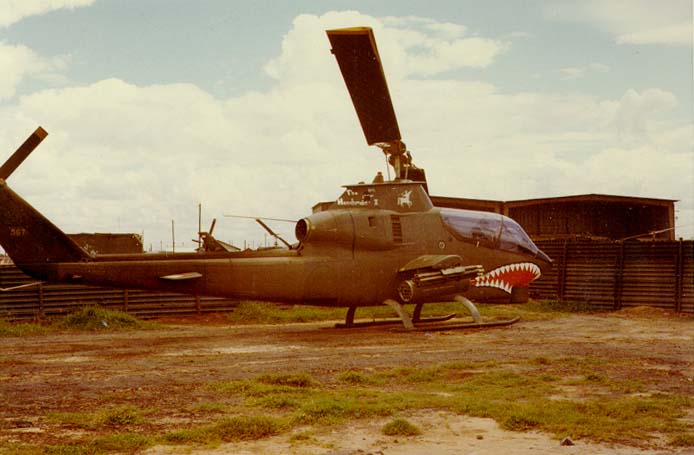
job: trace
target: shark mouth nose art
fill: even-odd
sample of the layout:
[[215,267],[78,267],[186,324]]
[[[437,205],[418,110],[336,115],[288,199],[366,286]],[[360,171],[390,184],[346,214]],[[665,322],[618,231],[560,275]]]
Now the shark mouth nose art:
[[541,276],[540,268],[536,264],[527,262],[505,265],[497,268],[481,276],[470,281],[472,285],[478,287],[491,287],[500,289],[510,294],[513,287],[517,286],[526,287],[533,281]]

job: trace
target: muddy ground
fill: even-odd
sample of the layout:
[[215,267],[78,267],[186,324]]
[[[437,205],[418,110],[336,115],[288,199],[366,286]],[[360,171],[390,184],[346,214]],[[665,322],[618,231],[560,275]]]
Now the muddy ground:
[[[89,411],[108,405],[125,404],[158,409],[156,432],[178,426],[187,418],[183,410],[212,399],[210,389],[202,386],[211,382],[247,378],[265,373],[308,372],[318,379],[348,370],[372,371],[405,366],[421,366],[460,361],[495,361],[501,363],[537,358],[588,357],[607,362],[618,361],[620,370],[613,373],[629,378],[658,377],[657,391],[694,396],[694,320],[656,311],[636,310],[606,314],[578,315],[535,321],[522,321],[512,326],[483,330],[403,333],[382,328],[335,330],[331,323],[237,326],[228,325],[223,318],[210,317],[166,322],[173,325],[161,329],[98,333],[65,333],[0,339],[0,448],[14,443],[52,444],[62,440],[46,417],[49,413]],[[321,453],[344,454],[369,453],[397,454],[412,453],[548,453],[688,453],[686,449],[651,443],[646,446],[610,446],[578,440],[574,447],[562,447],[551,435],[502,431],[493,421],[434,411],[419,411],[406,417],[423,429],[423,436],[392,438],[379,433],[385,419],[360,420],[340,426],[317,430],[314,443],[291,444],[286,434],[259,441],[209,448],[195,448],[191,453]],[[183,453],[179,447],[159,446],[147,448],[148,454]]]

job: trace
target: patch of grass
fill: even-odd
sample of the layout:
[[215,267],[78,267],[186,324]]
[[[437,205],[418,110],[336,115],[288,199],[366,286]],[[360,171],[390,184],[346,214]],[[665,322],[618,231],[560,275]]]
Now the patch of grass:
[[241,301],[227,316],[230,322],[237,324],[278,324],[329,320],[344,319],[346,312],[345,308],[331,308],[294,305],[252,301]]
[[[224,414],[237,410],[242,414],[215,422],[140,438],[134,432],[151,429],[143,419],[144,411],[131,406],[109,407],[86,413],[53,414],[47,420],[92,431],[117,431],[119,436],[87,443],[51,447],[57,453],[93,454],[114,452],[133,453],[153,443],[203,445],[263,438],[306,426],[328,426],[364,418],[383,417],[394,419],[404,413],[424,409],[441,410],[495,419],[503,429],[518,431],[541,431],[560,437],[569,435],[575,439],[633,444],[653,438],[669,438],[671,446],[691,447],[692,433],[682,419],[692,407],[692,398],[673,394],[632,394],[626,391],[634,388],[631,379],[620,377],[622,370],[601,359],[568,357],[556,358],[537,357],[503,364],[492,362],[464,362],[384,370],[369,375],[354,371],[339,372],[321,381],[304,372],[261,375],[251,379],[210,384],[207,392],[224,395],[223,404],[214,401],[197,405],[197,411]],[[562,398],[562,388],[573,381],[581,386],[579,399]],[[295,444],[310,439],[298,433],[289,440]],[[215,418],[212,414],[203,417],[209,419]]]
[[349,388],[340,390],[327,390],[319,391],[301,400],[300,405],[294,413],[294,421],[299,424],[332,425],[348,420],[376,417],[386,417],[391,416],[398,412],[411,409],[434,408],[445,406],[440,395],[413,390],[401,391],[385,391]]
[[253,401],[250,405],[268,409],[283,410],[296,409],[300,404],[300,399],[293,394],[281,393],[273,393],[257,399]]
[[[626,443],[649,438],[656,432],[668,434],[683,432],[683,426],[676,420],[684,415],[684,409],[690,406],[689,400],[682,396],[658,394],[648,397],[623,396],[609,397],[602,395],[582,401],[550,399],[555,391],[553,385],[543,380],[542,375],[522,375],[506,371],[493,371],[476,375],[452,387],[457,392],[453,409],[469,415],[494,418],[505,429],[517,431],[538,430],[561,436],[569,435],[603,441]],[[603,386],[601,381],[598,386]]]
[[39,453],[46,455],[91,455],[96,453],[84,445],[50,445],[45,447]]
[[140,409],[125,404],[124,406],[111,407],[105,408],[91,412],[70,412],[66,413],[62,412],[49,413],[46,417],[48,422],[74,427],[87,429],[94,428],[98,426],[121,427],[132,426],[145,423]]
[[402,367],[379,373],[379,377],[387,378],[401,383],[420,384],[428,384],[440,381],[444,378],[448,370],[446,366],[437,365],[439,366],[427,367],[422,367],[418,368],[414,367]]
[[256,377],[256,381],[264,384],[285,386],[301,388],[312,387],[319,385],[320,384],[307,373],[293,373],[291,374],[267,374]]
[[[338,320],[345,320],[346,309],[338,308],[320,307],[251,301],[241,301],[227,316],[230,322],[236,324],[276,324]],[[496,304],[476,303],[482,316],[493,318],[511,318],[519,316],[527,320],[549,319],[568,316],[575,313],[595,312],[599,310],[583,302],[536,301],[531,300],[524,304]],[[424,306],[422,312],[423,317],[456,313],[462,316],[466,316],[470,313],[463,305],[457,302],[436,302]],[[398,318],[392,309],[384,305],[365,307],[357,309],[356,319],[373,319]],[[410,304],[407,311],[412,311]]]
[[52,412],[46,415],[46,420],[50,423],[59,424],[72,427],[83,428],[91,428],[97,425],[97,418],[93,412]]
[[218,435],[222,441],[227,442],[241,440],[255,440],[278,434],[286,425],[278,419],[266,416],[239,416],[237,417],[227,418],[212,426],[213,431]]
[[0,447],[0,455],[36,455],[37,453],[41,453],[42,449],[38,446],[33,444],[26,444],[10,442],[10,443],[4,442]]
[[208,413],[212,414],[217,413],[225,413],[229,409],[229,405],[225,403],[213,402],[203,402],[190,407],[189,410],[195,412]]
[[266,416],[236,416],[234,417],[226,418],[216,423],[192,429],[180,430],[166,433],[162,438],[163,442],[171,444],[206,444],[220,442],[231,442],[245,440],[255,440],[279,434],[287,428],[286,423],[277,418]]
[[293,444],[314,443],[317,441],[313,432],[309,431],[303,431],[290,435],[289,442]]
[[332,425],[348,419],[356,419],[377,416],[387,416],[392,415],[393,411],[383,400],[378,392],[369,393],[365,391],[359,392],[350,390],[337,393],[326,392],[312,397],[301,404],[294,417],[296,423],[307,424]]
[[383,384],[384,380],[380,378],[369,376],[359,372],[353,371],[348,371],[338,375],[336,379],[340,382],[353,385],[374,385]]
[[601,386],[613,393],[631,394],[645,391],[646,388],[641,380],[637,379],[615,379],[606,374],[593,372],[586,372],[582,377],[569,380],[565,383],[568,385]]
[[549,365],[553,362],[548,358],[543,356],[539,356],[528,359],[528,363],[532,365]]
[[530,300],[526,303],[522,304],[487,304],[483,303],[477,304],[480,313],[483,317],[498,318],[512,318],[518,316],[525,320],[542,320],[566,317],[578,313],[593,313],[601,310],[582,302],[562,302],[551,300]]
[[601,384],[599,385],[605,384],[609,382],[609,379],[604,375],[599,374],[595,373],[590,373],[586,375],[581,379],[581,382],[591,384]]
[[98,306],[85,306],[61,318],[57,319],[55,325],[61,328],[71,330],[89,331],[108,330],[141,329],[158,327],[158,324],[150,322],[145,322],[125,312],[105,309]]
[[155,437],[142,434],[130,433],[114,433],[88,440],[79,441],[69,444],[55,444],[42,446],[23,444],[17,444],[0,447],[0,455],[7,455],[96,455],[117,453],[122,454],[130,454],[139,453],[143,450],[153,445],[157,442]]
[[108,408],[101,411],[98,418],[98,423],[109,426],[118,426],[116,427],[134,425],[144,422],[143,421],[140,410],[132,406],[125,405],[111,408]]
[[384,435],[391,436],[416,436],[422,433],[419,428],[408,421],[399,417],[398,419],[395,419],[383,426],[381,430]]
[[304,387],[295,387],[284,385],[277,385],[264,383],[257,380],[242,380],[235,381],[216,383],[209,386],[216,391],[228,395],[234,396],[239,395],[245,397],[253,397],[257,398],[275,394],[281,394],[285,393],[292,394],[310,393],[312,388]]
[[677,434],[670,439],[669,444],[678,447],[694,447],[694,432],[682,432],[684,433]]
[[[240,324],[276,324],[338,320],[344,320],[347,310],[343,308],[318,307],[301,305],[291,305],[252,301],[241,301],[227,316],[231,323]],[[355,319],[372,319],[397,318],[395,312],[389,307],[385,305],[358,308]],[[453,312],[462,312],[467,315],[465,308],[456,302],[444,302],[424,306],[421,316],[428,316],[441,315]]]
[[31,335],[37,335],[50,333],[54,331],[51,327],[33,323],[13,323],[0,318],[0,338],[5,337],[15,337]]
[[116,433],[96,438],[86,447],[90,450],[86,453],[124,453],[131,454],[138,453],[156,443],[156,438],[147,435],[134,433]]
[[306,373],[294,373],[292,374],[267,374],[259,376],[251,380],[233,381],[213,384],[212,389],[222,393],[234,396],[238,395],[245,398],[244,405],[268,409],[283,410],[294,409],[299,407],[301,403],[318,392],[314,389],[322,385]]

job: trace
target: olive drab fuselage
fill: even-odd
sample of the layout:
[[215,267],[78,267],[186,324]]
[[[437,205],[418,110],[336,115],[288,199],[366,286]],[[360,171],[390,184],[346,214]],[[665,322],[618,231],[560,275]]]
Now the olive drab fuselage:
[[[478,213],[483,222],[492,217],[501,220],[501,215],[436,208],[418,183],[404,182],[350,186],[328,210],[312,214],[296,223],[296,232],[299,242],[290,249],[278,249],[224,253],[185,253],[99,256],[74,262],[17,264],[29,273],[45,280],[155,290],[224,297],[335,306],[357,306],[380,305],[386,299],[402,300],[398,294],[398,286],[410,275],[401,268],[420,257],[459,258],[459,263],[480,265],[485,272],[510,264],[534,263],[541,269],[549,265],[549,259],[538,250],[529,250],[523,245],[508,244],[503,250],[498,240],[485,242],[471,233],[467,237],[445,218],[460,212],[469,218]],[[442,293],[431,296],[437,301],[451,295]],[[475,293],[479,287],[472,285],[469,292]]]

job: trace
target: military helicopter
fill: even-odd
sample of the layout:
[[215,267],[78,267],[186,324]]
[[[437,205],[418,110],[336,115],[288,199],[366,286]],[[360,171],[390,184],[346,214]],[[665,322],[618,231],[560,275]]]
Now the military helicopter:
[[[493,325],[498,322],[483,322],[467,294],[486,287],[515,297],[552,264],[550,258],[537,248],[518,223],[500,214],[434,207],[428,195],[425,172],[414,164],[401,136],[372,29],[359,27],[326,31],[368,144],[380,147],[395,172],[392,181],[378,174],[373,182],[346,185],[342,194],[329,206],[296,222],[295,231],[297,242],[283,249],[231,251],[215,241],[211,231],[199,234],[202,247],[195,253],[91,255],[7,186],[7,179],[48,134],[40,126],[0,168],[0,243],[19,269],[44,282],[72,283],[312,305],[347,307],[345,327],[353,327],[356,308],[387,304],[396,311],[405,329],[454,317],[421,318],[423,304],[454,299],[466,305],[474,320],[463,327]],[[405,304],[415,304],[412,316],[404,309]]]

